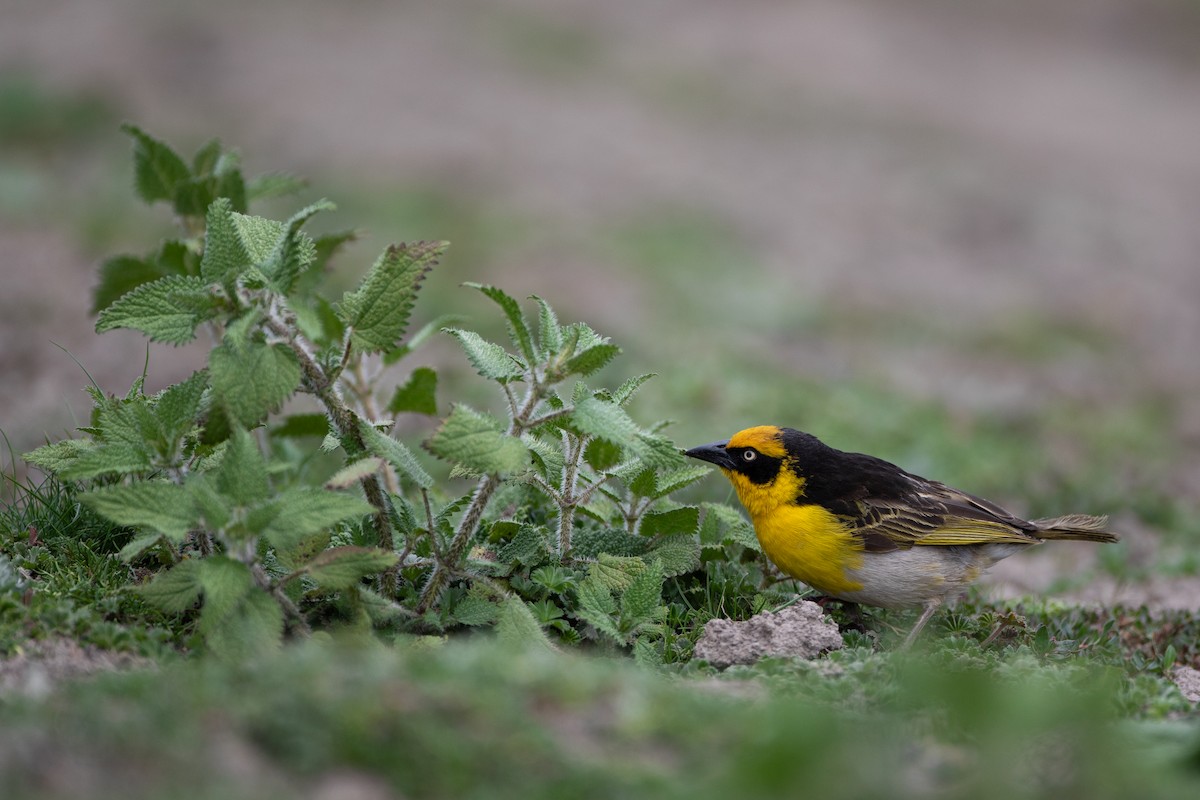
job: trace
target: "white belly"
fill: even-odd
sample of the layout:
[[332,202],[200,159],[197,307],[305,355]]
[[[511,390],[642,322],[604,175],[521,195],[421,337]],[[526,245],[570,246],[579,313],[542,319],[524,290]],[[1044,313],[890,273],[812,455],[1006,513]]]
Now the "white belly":
[[1002,543],[996,544],[957,546],[915,546],[910,549],[881,553],[864,553],[861,568],[847,570],[847,576],[864,587],[860,590],[838,593],[837,598],[885,608],[900,608],[923,605],[930,599],[956,595],[963,591],[994,563],[1032,545]]

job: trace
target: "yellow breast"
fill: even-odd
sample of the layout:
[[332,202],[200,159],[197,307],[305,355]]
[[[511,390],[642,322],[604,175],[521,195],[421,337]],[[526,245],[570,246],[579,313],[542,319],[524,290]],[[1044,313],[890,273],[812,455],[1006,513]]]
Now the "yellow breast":
[[849,578],[845,571],[860,568],[863,562],[862,545],[836,516],[818,505],[796,505],[790,501],[797,496],[801,486],[801,478],[785,469],[772,484],[765,486],[756,485],[738,473],[727,473],[741,500],[749,513],[759,541],[767,557],[783,571],[826,594],[835,595],[862,590],[862,584]]

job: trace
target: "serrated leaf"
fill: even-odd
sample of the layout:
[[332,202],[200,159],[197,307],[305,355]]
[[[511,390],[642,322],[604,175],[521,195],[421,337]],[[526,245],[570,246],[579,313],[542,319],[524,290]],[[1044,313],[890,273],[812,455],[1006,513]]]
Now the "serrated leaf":
[[306,565],[305,570],[311,578],[324,588],[337,590],[347,588],[357,583],[365,577],[387,570],[395,564],[399,558],[398,554],[375,548],[345,546],[330,549],[323,552]]
[[215,630],[233,621],[233,612],[240,604],[243,597],[257,589],[250,569],[247,565],[223,555],[215,555],[197,561],[197,579],[201,586],[204,596],[199,628],[206,637]]
[[161,200],[173,200],[177,185],[190,177],[191,173],[187,165],[172,148],[132,124],[121,125],[121,130],[134,139],[135,188],[140,198],[148,204]]
[[263,536],[274,546],[281,549],[292,548],[305,538],[345,520],[362,517],[374,513],[375,509],[364,500],[351,494],[312,487],[292,487],[278,494],[271,502],[277,512],[262,531]]
[[80,450],[74,459],[62,465],[57,472],[60,477],[71,480],[89,480],[105,474],[131,474],[150,470],[151,464],[148,453],[142,448],[119,443],[99,445]]
[[243,241],[235,219],[242,216],[233,211],[232,204],[228,198],[218,198],[209,206],[206,217],[205,247],[200,267],[203,280],[207,283],[229,284],[233,279],[251,266],[254,262]]
[[705,548],[720,548],[729,543],[734,543],[757,552],[762,550],[752,527],[739,512],[727,505],[710,503],[704,503],[701,507],[704,511],[704,516],[699,533],[700,544]]
[[275,437],[293,438],[310,437],[325,437],[330,430],[328,417],[324,414],[318,413],[306,413],[286,416],[281,424],[271,428],[271,435]]
[[313,240],[300,229],[310,218],[320,212],[337,208],[332,202],[322,199],[306,207],[292,216],[283,227],[283,231],[270,253],[261,266],[261,270],[268,278],[276,290],[286,294],[291,292],[297,278],[304,271],[316,260],[317,252]]
[[80,501],[103,517],[122,525],[148,529],[162,534],[177,544],[182,542],[188,532],[197,522],[197,513],[191,502],[188,492],[184,487],[173,483],[144,481],[123,485],[114,485],[91,490],[80,496]]
[[119,255],[102,262],[99,272],[99,280],[93,291],[92,313],[96,314],[108,307],[119,298],[139,286],[164,277],[160,267],[150,259],[129,255]]
[[535,295],[533,299],[539,304],[538,340],[542,359],[548,358],[556,354],[562,349],[563,343],[562,331],[556,315],[551,306],[543,299]]
[[359,420],[359,431],[368,452],[385,460],[402,476],[411,481],[419,487],[427,489],[433,486],[433,479],[421,465],[412,451],[406,446],[377,429],[365,420]]
[[619,629],[613,617],[619,610],[610,590],[601,584],[585,581],[576,589],[579,602],[576,614],[579,618],[590,624],[600,632],[610,637],[619,643],[624,644],[625,636]]
[[472,331],[450,328],[444,330],[458,339],[468,359],[482,377],[502,382],[518,380],[523,376],[525,367],[518,359],[498,344],[488,341]]
[[131,562],[146,551],[162,541],[163,535],[157,532],[142,532],[135,535],[118,553],[118,559],[126,563]]
[[642,467],[633,478],[628,481],[628,486],[630,490],[635,496],[645,498],[654,496],[657,488],[657,473],[655,469],[651,467]]
[[209,609],[208,596],[200,615],[201,629],[205,631],[205,642],[211,652],[219,658],[234,663],[240,663],[275,652],[280,648],[284,624],[283,613],[279,603],[264,591],[255,589],[246,593],[216,623],[205,625]]
[[604,367],[621,352],[618,346],[611,344],[598,344],[584,351],[580,352],[568,360],[565,367],[566,374],[577,374],[585,377],[594,373]]
[[384,459],[377,457],[370,457],[357,460],[343,467],[333,474],[325,483],[326,489],[345,489],[357,483],[366,477],[377,473],[384,463]]
[[421,281],[447,247],[448,242],[418,243],[410,245],[392,245],[380,256],[357,289],[344,295],[341,306],[342,317],[351,331],[351,341],[358,350],[365,353],[384,352],[395,347],[407,328],[410,315]]
[[644,515],[638,530],[640,534],[647,537],[676,534],[694,534],[697,530],[699,519],[699,508],[694,506],[685,506],[679,508],[658,512],[650,512]]
[[211,350],[209,364],[211,381],[215,400],[222,405],[237,422],[244,426],[251,426],[276,409],[298,389],[301,378],[301,368],[296,355],[283,343],[270,344],[238,335],[241,327],[230,326],[221,345]]
[[153,605],[169,613],[180,613],[192,607],[199,598],[202,590],[199,573],[199,560],[189,559],[180,562],[168,569],[158,573],[151,581],[136,587],[136,592]]
[[555,651],[556,649],[543,632],[535,617],[524,601],[517,597],[508,597],[500,604],[496,629],[498,639],[506,646],[518,650],[540,649]]
[[623,450],[620,446],[602,439],[593,439],[588,444],[585,450],[584,457],[586,463],[599,473],[616,466],[622,458]]
[[711,473],[711,469],[703,466],[689,467],[668,471],[660,475],[656,475],[655,485],[651,496],[655,499],[659,499],[682,489],[702,479]]
[[667,537],[654,549],[645,554],[644,558],[648,561],[660,561],[663,577],[674,577],[699,569],[701,552],[700,543],[694,534],[676,534]]
[[201,370],[196,372],[186,381],[170,386],[157,395],[154,403],[153,412],[168,446],[173,451],[178,440],[198,423],[196,418],[200,408],[201,401],[208,384],[207,370]]
[[267,261],[285,232],[287,226],[282,222],[262,217],[234,212],[231,215],[231,221],[241,243],[249,258],[250,264],[259,265]]
[[529,464],[529,452],[521,440],[504,433],[498,421],[489,416],[475,411],[464,405],[456,405],[449,416],[426,443],[427,449],[440,458],[463,466],[477,474],[512,474],[525,470]]
[[59,473],[74,463],[85,452],[92,449],[95,445],[91,441],[84,439],[68,439],[45,445],[29,452],[22,454],[21,458],[25,461],[51,473]]
[[655,618],[661,605],[664,576],[662,563],[654,559],[648,564],[646,569],[636,575],[630,585],[621,595],[621,627],[630,632],[641,624]]
[[507,565],[520,564],[527,566],[535,566],[544,562],[549,554],[549,547],[545,530],[542,526],[527,525],[521,525],[517,532],[499,551],[497,555],[498,559]]
[[531,331],[517,301],[498,287],[477,283],[469,282],[463,285],[477,289],[500,306],[506,317],[508,330],[514,344],[529,364],[535,362],[540,359],[534,347]]
[[413,371],[406,383],[397,389],[386,409],[392,413],[410,412],[431,415],[437,415],[436,393],[437,372],[429,367],[419,367]]
[[142,331],[153,341],[179,345],[193,340],[198,325],[216,316],[217,302],[201,278],[170,275],[138,286],[122,296],[100,312],[95,327],[97,333],[119,328],[128,328]]
[[634,577],[647,569],[647,563],[640,557],[627,557],[601,553],[598,557],[596,562],[590,565],[586,582],[593,582],[611,591],[624,591],[632,582]]
[[469,626],[477,626],[493,624],[498,618],[500,610],[498,604],[480,595],[469,593],[456,604],[451,612],[452,618],[461,624]]
[[219,465],[215,471],[215,487],[218,492],[233,501],[234,505],[251,506],[266,498],[269,493],[265,461],[253,437],[246,430],[236,429],[232,434],[225,448]]

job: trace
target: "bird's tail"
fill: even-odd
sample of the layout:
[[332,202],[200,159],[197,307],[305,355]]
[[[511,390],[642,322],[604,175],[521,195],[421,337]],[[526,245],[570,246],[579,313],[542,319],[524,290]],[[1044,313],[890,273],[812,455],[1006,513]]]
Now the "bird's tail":
[[1067,539],[1111,543],[1119,541],[1119,536],[1107,530],[1108,520],[1107,516],[1094,516],[1079,514],[1072,514],[1054,518],[1031,520],[1032,524],[1037,526],[1036,536],[1042,539]]

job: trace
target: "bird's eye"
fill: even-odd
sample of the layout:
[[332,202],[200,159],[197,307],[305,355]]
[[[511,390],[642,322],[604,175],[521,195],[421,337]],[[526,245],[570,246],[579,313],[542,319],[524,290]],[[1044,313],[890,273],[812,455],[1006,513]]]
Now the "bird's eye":
[[748,449],[742,452],[742,457],[745,462],[752,462],[756,459],[758,455],[757,451],[752,449]]

